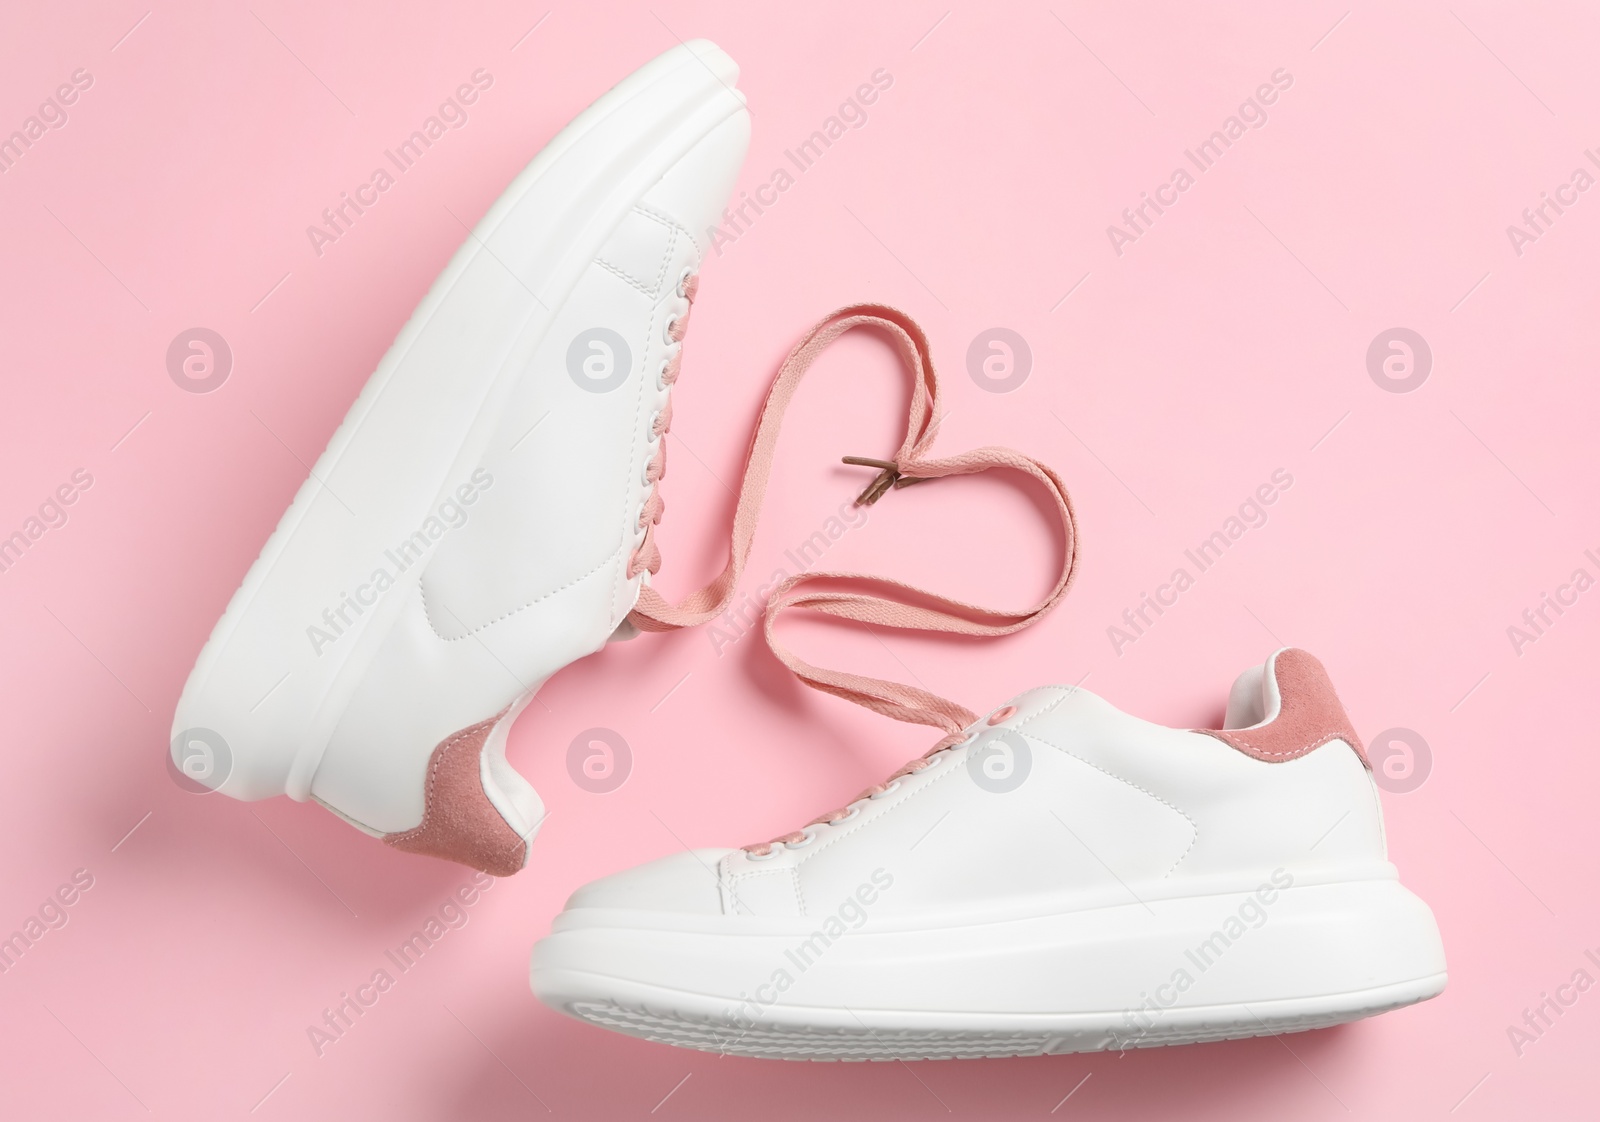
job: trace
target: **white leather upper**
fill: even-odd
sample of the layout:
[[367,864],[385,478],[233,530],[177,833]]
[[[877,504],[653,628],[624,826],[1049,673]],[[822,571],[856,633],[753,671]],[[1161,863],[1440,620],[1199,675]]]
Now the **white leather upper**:
[[[1333,740],[1296,760],[1274,763],[1259,761],[1206,734],[1164,728],[1128,715],[1083,689],[1053,687],[1033,690],[1013,700],[1018,712],[997,727],[975,724],[968,741],[935,756],[932,766],[899,780],[893,791],[859,802],[852,818],[808,829],[814,839],[798,847],[779,845],[765,858],[739,850],[709,851],[716,856],[721,898],[716,909],[700,886],[680,897],[651,888],[653,871],[686,868],[679,858],[647,865],[580,891],[568,907],[612,907],[777,918],[825,915],[881,869],[894,880],[873,906],[874,921],[981,916],[988,919],[1050,911],[1253,881],[1282,866],[1301,879],[1386,866],[1381,817],[1373,782],[1354,750]],[[1012,789],[975,780],[971,758],[1005,733],[1020,739],[1029,759],[1012,749],[1009,762],[1026,773]]]
[[[407,726],[406,744],[353,742],[391,736],[398,724],[376,727],[367,739],[346,712],[358,690],[397,668],[385,648],[429,643],[430,628],[414,629],[422,562],[397,560],[396,549],[409,540],[429,563],[461,528],[456,496],[500,496],[485,468],[506,403],[526,377],[565,372],[534,361],[567,298],[646,196],[691,227],[722,206],[742,151],[746,117],[734,62],[711,43],[696,41],[674,47],[630,75],[559,132],[515,179],[445,267],[371,375],[223,613],[188,678],[173,719],[174,764],[181,766],[194,739],[221,747],[203,782],[237,798],[322,796],[345,814],[399,827],[415,813],[419,792],[400,805],[381,790],[359,797],[363,767],[380,788],[397,768],[403,785],[421,783],[411,738],[436,734],[432,723]],[[526,690],[538,680],[481,647],[475,660],[413,649],[414,667],[399,674],[393,698],[420,686],[453,695],[492,672]],[[431,586],[452,608],[487,613],[496,593],[463,599],[453,578]],[[498,687],[474,694],[471,722],[493,714],[513,696]],[[345,767],[337,759],[353,753],[367,759]],[[368,803],[391,810],[368,814]]]
[[[572,661],[599,648],[620,624],[636,600],[640,578],[627,576],[628,560],[643,538],[639,515],[650,489],[644,473],[661,440],[650,432],[670,393],[659,376],[682,344],[667,338],[667,326],[690,311],[679,282],[701,265],[705,237],[730,192],[747,147],[749,123],[741,102],[726,92],[702,136],[626,210],[567,293],[538,292],[553,314],[542,341],[495,411],[496,424],[477,463],[494,480],[477,498],[466,522],[440,539],[416,581],[389,593],[401,606],[345,708],[315,775],[314,795],[353,820],[382,833],[412,828],[422,819],[424,769],[435,746],[448,735],[496,713]],[[584,387],[569,370],[569,349],[580,335],[598,329],[614,332],[625,342],[630,362],[620,385],[601,393]]]

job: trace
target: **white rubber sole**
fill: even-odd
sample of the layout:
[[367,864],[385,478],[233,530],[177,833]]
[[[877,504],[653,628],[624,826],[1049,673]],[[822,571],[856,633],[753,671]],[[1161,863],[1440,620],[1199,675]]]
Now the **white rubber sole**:
[[768,1058],[824,1060],[977,1058],[1115,1050],[1303,1031],[1355,1020],[1437,996],[1447,983],[1443,950],[1431,911],[1393,879],[1289,887],[1242,921],[1243,934],[1227,939],[1242,903],[1240,893],[1173,898],[995,924],[889,929],[869,922],[827,943],[789,920],[786,932],[770,931],[773,921],[674,916],[670,928],[640,912],[564,913],[554,933],[535,947],[530,980],[538,997],[557,1011],[614,1031],[704,1051]]
[[382,558],[386,549],[405,539],[468,479],[484,453],[499,412],[578,277],[635,201],[715,125],[742,106],[735,64],[714,45],[699,40],[667,51],[602,96],[553,139],[494,204],[430,289],[358,397],[215,626],[185,686],[174,720],[174,761],[180,766],[186,731],[200,729],[220,737],[228,757],[206,784],[237,798],[309,797],[318,763],[346,707],[393,623],[404,597],[389,591],[320,650],[308,638],[308,629]]

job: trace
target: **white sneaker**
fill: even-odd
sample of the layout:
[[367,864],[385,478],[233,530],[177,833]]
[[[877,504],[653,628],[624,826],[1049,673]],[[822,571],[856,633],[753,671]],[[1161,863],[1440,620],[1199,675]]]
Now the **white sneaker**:
[[606,643],[635,605],[658,497],[669,395],[701,258],[746,152],[749,124],[733,61],[707,41],[670,49],[603,96],[549,143],[483,218],[400,333],[255,562],[199,657],[176,710],[171,757],[178,776],[238,798],[308,797],[396,848],[448,858],[502,876],[522,867],[543,807],[532,787],[505,763],[509,725],[548,676]]
[[532,954],[532,988],[547,1005],[590,1023],[666,1043],[749,1056],[818,1059],[948,1058],[1077,1052],[1251,1036],[1331,1026],[1437,996],[1446,984],[1445,959],[1432,912],[1400,884],[1386,854],[1380,804],[1361,747],[1319,661],[1292,648],[1245,672],[1234,685],[1223,732],[1172,730],[1128,716],[1081,688],[1034,689],[969,726],[959,744],[931,753],[842,809],[765,846],[683,852],[580,888]]

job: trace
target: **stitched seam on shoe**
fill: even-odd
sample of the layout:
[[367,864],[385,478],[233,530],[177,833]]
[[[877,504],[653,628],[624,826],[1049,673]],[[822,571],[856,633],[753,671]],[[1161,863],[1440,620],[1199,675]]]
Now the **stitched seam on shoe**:
[[640,291],[652,300],[659,300],[663,281],[676,244],[677,231],[683,228],[679,224],[665,216],[635,204],[633,212],[666,228],[671,235],[661,257],[653,287],[648,287],[625,270],[603,258],[597,256],[596,263]]
[[1077,686],[1070,687],[1055,686],[1046,688],[1057,694],[1055,699],[1020,721],[1014,726],[1018,731],[1056,709],[1079,690]]
[[1198,823],[1179,807],[1130,779],[1110,771],[1035,732],[1031,734],[1033,739],[1062,753],[1099,772],[1156,800],[1178,814],[1190,824],[1192,832],[1190,844],[1168,870],[1162,874],[1162,878],[1169,877],[1184,861],[1198,842],[1199,830]]
[[677,233],[675,229],[668,227],[668,239],[660,260],[652,295],[656,300],[661,300],[662,287],[668,271],[668,267],[677,243]]
[[[723,904],[723,915],[737,915],[738,896],[735,884],[737,874],[732,870],[731,853],[723,856],[717,863],[718,870],[717,877],[719,892],[719,899]],[[731,902],[735,906],[731,912],[727,905]]]
[[633,211],[671,229],[680,232],[686,236],[693,242],[694,236],[692,232],[671,216],[657,210],[645,203],[639,202],[634,205]]
[[597,257],[594,263],[642,293],[649,299],[658,299],[659,281],[656,290],[652,291],[641,282],[623,269],[602,258]]
[[1233,730],[1208,730],[1198,729],[1192,731],[1214,738],[1262,762],[1287,762],[1309,754],[1328,743],[1338,740],[1350,747],[1348,738],[1338,731],[1330,732],[1304,746],[1275,751],[1271,749],[1260,747],[1241,735],[1237,746],[1224,734]]
[[424,788],[424,812],[419,825],[398,835],[387,835],[397,841],[411,840],[426,830],[433,815],[433,795],[436,788],[437,774],[446,752],[464,739],[477,728],[476,724],[459,731],[433,751]]
[[425,580],[426,574],[418,582],[425,618],[436,636],[446,642],[454,642],[471,636],[513,616],[592,577],[615,559],[623,548],[619,547],[608,554],[593,568],[572,580],[494,618],[473,627],[456,636],[448,636],[438,630],[431,617]]
[[[493,717],[463,729],[434,751],[424,792],[424,815],[418,826],[398,836],[392,835],[386,840],[399,841],[410,841],[421,835],[434,816],[434,794],[436,790],[438,772],[449,750],[486,724],[492,726],[506,713],[504,709]],[[525,863],[527,851],[527,838],[519,838],[516,849]]]
[[386,840],[411,840],[422,833],[429,826],[434,813],[434,803],[433,798],[436,788],[438,772],[448,751],[486,724],[492,726],[507,711],[503,709],[500,713],[486,720],[466,727],[434,749],[424,790],[424,813],[419,825],[401,833],[387,835]]
[[[1138,790],[1173,810],[1189,822],[1192,832],[1190,845],[1163,877],[1169,876],[1187,857],[1198,841],[1199,829],[1197,822],[1178,807],[1136,783],[1106,770],[1035,732],[1031,734],[1033,738],[1068,755],[1114,779]],[[1018,730],[1056,708],[1080,688],[1079,687],[1048,687],[1058,693],[1056,700],[1017,723]]]
[[[796,869],[808,859],[830,846],[850,836],[867,825],[864,814],[862,820],[841,831],[836,823],[829,829],[832,836],[818,843],[813,843],[815,850],[808,847],[806,852],[795,861]],[[958,766],[944,767],[944,774],[935,777],[917,789],[908,793],[905,799],[895,802],[894,807],[902,806],[912,798],[930,789],[938,782],[958,771]],[[1060,692],[1060,696],[1018,725],[1025,724],[1059,705],[1074,691],[1076,687],[1046,687]]]
[[[752,881],[762,878],[770,878],[787,874],[788,884],[792,892],[798,910],[798,915],[802,917],[806,915],[806,906],[799,886],[798,869],[792,866],[785,869],[759,870],[743,872],[729,872],[729,891],[738,900],[736,885],[738,881]],[[752,908],[750,915],[757,915]]]

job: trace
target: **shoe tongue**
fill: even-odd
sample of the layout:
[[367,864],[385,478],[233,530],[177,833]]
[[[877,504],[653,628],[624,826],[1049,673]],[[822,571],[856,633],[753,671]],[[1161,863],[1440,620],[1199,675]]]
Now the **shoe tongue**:
[[1272,668],[1276,653],[1262,665],[1249,667],[1238,676],[1230,690],[1223,728],[1227,730],[1244,729],[1260,724],[1276,715],[1280,705],[1280,695]]

